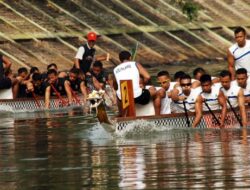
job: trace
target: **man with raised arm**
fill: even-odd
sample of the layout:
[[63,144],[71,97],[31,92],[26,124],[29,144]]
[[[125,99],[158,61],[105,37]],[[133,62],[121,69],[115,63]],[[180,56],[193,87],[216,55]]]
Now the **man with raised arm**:
[[120,89],[121,89],[120,85],[120,81],[123,80],[132,80],[133,88],[134,99],[136,104],[139,104],[144,105],[148,104],[151,98],[155,98],[156,94],[156,90],[152,85],[149,89],[141,88],[140,85],[140,75],[142,76],[146,84],[147,83],[148,83],[150,79],[150,75],[147,71],[141,64],[131,60],[131,56],[130,52],[126,51],[122,51],[119,55],[119,58],[121,62],[119,65],[114,68],[115,84],[114,88],[115,87],[118,100],[118,106],[121,112],[121,94]]
[[81,70],[84,74],[88,73],[90,70],[91,66],[94,61],[104,61],[104,60],[108,61],[110,57],[109,58],[109,54],[103,56],[99,56],[95,58],[95,54],[96,50],[94,47],[99,36],[94,32],[89,32],[87,35],[87,43],[79,47],[77,53],[75,57],[74,63],[74,67]]
[[250,40],[247,40],[247,36],[246,31],[245,29],[241,27],[237,27],[234,31],[234,34],[236,43],[234,44],[228,49],[227,54],[228,65],[228,69],[231,74],[233,81],[235,78],[235,71],[240,68],[244,68],[247,70],[248,76],[250,73]]
[[197,126],[200,122],[202,115],[202,102],[197,100],[201,92],[201,88],[192,88],[191,78],[189,75],[185,74],[180,79],[180,86],[176,88],[172,91],[172,99],[174,102],[174,107],[176,106],[179,108],[175,109],[179,111],[179,112],[183,112],[188,111],[197,113],[196,114],[196,116],[193,122],[192,127],[197,127]]
[[223,93],[218,85],[213,85],[212,80],[210,75],[206,74],[205,74],[200,77],[200,80],[202,91],[198,98],[200,99],[198,100],[203,102],[203,110],[205,111],[212,110],[220,110],[221,108],[221,115],[219,123],[220,123],[220,127],[224,127],[224,124],[227,110],[226,103],[226,99]]
[[245,99],[243,89],[237,85],[236,81],[232,81],[231,78],[231,74],[229,71],[225,70],[222,70],[220,74],[221,89],[225,96],[227,100],[227,107],[233,109],[237,107],[239,107],[242,120],[242,124],[245,128],[247,125],[247,119],[245,107]]

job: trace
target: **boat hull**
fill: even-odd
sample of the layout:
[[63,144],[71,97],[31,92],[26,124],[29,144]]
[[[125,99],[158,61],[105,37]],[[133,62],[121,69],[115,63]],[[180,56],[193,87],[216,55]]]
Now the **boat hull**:
[[[114,132],[118,133],[122,133],[128,131],[132,128],[136,131],[137,129],[140,130],[140,126],[145,125],[149,125],[157,128],[158,127],[162,130],[166,129],[185,128],[189,128],[187,124],[187,119],[184,113],[177,113],[175,114],[169,114],[157,116],[152,116],[130,117],[117,117],[111,118],[112,124],[113,122],[112,126],[109,125],[110,129],[108,130],[113,129]],[[201,121],[197,127],[198,128],[209,128],[220,129],[220,126],[217,125],[216,121],[213,117],[209,112],[204,112]],[[241,126],[240,125],[232,111],[228,110],[227,115],[225,121],[225,126],[222,128],[238,128]],[[188,118],[190,122],[191,123],[192,123],[195,117],[195,113],[188,113]],[[220,119],[220,112],[218,111],[214,111],[216,117]],[[250,121],[250,110],[247,110],[247,114]],[[106,130],[108,126],[107,124],[106,124],[105,125]],[[238,114],[238,109],[237,112]]]
[[[0,111],[3,112],[25,112],[44,111],[45,109],[45,103],[44,98],[37,98],[37,100],[35,100],[32,98],[21,98],[19,99],[0,99]],[[71,108],[82,107],[84,104],[81,97],[77,98],[80,100],[76,101],[72,101],[74,102],[69,106],[67,106],[63,105],[61,100],[57,98],[51,98],[50,101],[50,108],[46,110],[52,111],[55,110],[59,110]],[[63,97],[63,101],[68,103],[68,99],[65,97]]]

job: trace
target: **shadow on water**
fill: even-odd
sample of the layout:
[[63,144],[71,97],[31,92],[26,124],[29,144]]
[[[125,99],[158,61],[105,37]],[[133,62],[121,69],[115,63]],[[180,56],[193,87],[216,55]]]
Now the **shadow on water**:
[[229,189],[250,188],[250,173],[249,156],[250,152],[249,139],[250,129],[219,130],[183,129],[173,129],[164,131],[156,130],[149,133],[133,134],[118,137],[105,131],[103,127],[98,124],[93,114],[84,114],[82,110],[75,110],[68,112],[35,113],[31,116],[24,113],[20,115],[1,115],[0,134],[0,189],[217,189]]

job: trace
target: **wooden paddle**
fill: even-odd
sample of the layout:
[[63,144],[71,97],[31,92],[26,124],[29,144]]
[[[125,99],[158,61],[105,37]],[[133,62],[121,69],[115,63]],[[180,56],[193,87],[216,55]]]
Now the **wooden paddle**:
[[34,92],[33,91],[31,92],[34,99],[38,107],[41,108],[41,106],[38,100],[37,99],[37,98]]
[[183,103],[185,114],[187,126],[190,127],[190,123],[187,110],[185,102],[185,100],[183,100]]
[[212,115],[216,122],[219,126],[221,125],[218,119],[215,115],[214,113],[209,106],[206,101],[206,99],[204,99],[204,102],[209,111]]
[[61,101],[63,105],[63,106],[67,106],[67,102],[64,100],[63,99],[60,94],[56,89],[53,84],[50,84],[50,86],[51,86],[53,90]]
[[228,98],[227,99],[227,103],[228,103],[236,118],[240,125],[241,126],[243,126],[241,119],[239,118],[235,110],[232,106]]

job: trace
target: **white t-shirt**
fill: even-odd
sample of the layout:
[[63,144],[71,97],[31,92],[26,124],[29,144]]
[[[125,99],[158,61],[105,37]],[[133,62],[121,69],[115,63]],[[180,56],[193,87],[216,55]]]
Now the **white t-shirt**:
[[[170,90],[166,91],[166,95],[164,99],[163,97],[161,100],[161,109],[160,113],[163,114],[170,114],[171,112],[171,105],[172,99],[168,97],[168,93],[169,91]],[[164,88],[160,87],[156,87],[156,89],[157,91]]]
[[[120,64],[114,68],[114,74],[117,82],[118,88],[118,89],[116,92],[119,99],[121,99],[120,85],[120,81],[123,80],[132,80],[133,86],[134,98],[135,98],[139,97],[142,93],[142,89],[140,88],[139,81],[140,76],[139,75],[139,71],[136,65],[136,62],[130,61],[128,61]],[[129,88],[128,90],[130,90]]]
[[83,46],[79,47],[79,48],[75,57],[77,59],[82,60],[82,58],[85,52],[85,50]]
[[[79,47],[75,57],[77,59],[82,60],[83,56],[85,52],[85,50],[83,46],[82,46],[80,47]],[[87,42],[87,45],[90,50],[91,49],[88,44]]]
[[[192,112],[195,112],[195,103],[197,98],[200,94],[201,92],[201,88],[194,88],[196,89],[191,88],[191,92],[190,92],[189,96],[186,97],[185,103],[186,109]],[[175,103],[175,104],[181,108],[182,108],[182,111],[184,111],[184,108],[183,101],[178,101],[173,103]],[[179,87],[177,88],[179,92],[178,96],[183,96],[184,94],[181,87]],[[178,112],[180,112],[179,110]]]
[[[217,110],[221,108],[220,104],[219,103],[218,98],[220,91],[219,85],[215,86],[216,85],[212,85],[212,88],[211,93],[208,93],[202,92],[201,95],[206,101],[206,102],[212,111],[213,110]],[[204,102],[203,105],[203,110],[208,111],[208,109]]]
[[240,68],[245,68],[247,71],[249,76],[250,72],[250,40],[246,40],[246,43],[244,47],[239,47],[237,43],[233,44],[229,49],[230,53],[233,55],[235,62],[235,68],[236,70]]
[[[227,98],[230,102],[230,103],[232,106],[233,107],[237,107],[238,105],[238,95],[241,88],[239,87],[235,81],[232,81],[230,85],[230,88],[227,90],[222,87],[221,88],[222,91]],[[228,103],[227,101],[227,107],[230,108],[229,104]]]

